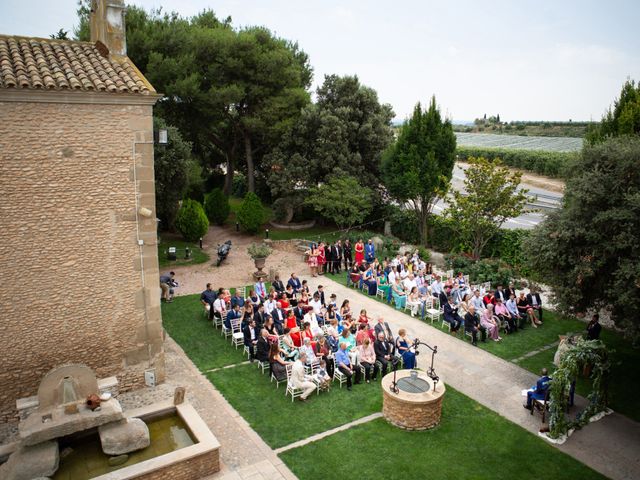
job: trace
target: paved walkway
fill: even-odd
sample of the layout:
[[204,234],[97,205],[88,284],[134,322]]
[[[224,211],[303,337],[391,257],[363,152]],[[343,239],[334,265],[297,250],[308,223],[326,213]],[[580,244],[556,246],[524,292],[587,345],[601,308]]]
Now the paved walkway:
[[[335,292],[339,304],[346,298],[350,299],[352,310],[357,312],[364,307],[370,316],[377,318],[380,314],[388,321],[395,334],[399,328],[405,328],[409,336],[439,347],[435,362],[436,372],[444,382],[534,434],[538,432],[541,418],[537,415],[532,416],[522,407],[523,401],[521,391],[536,383],[537,376],[514,364],[493,355],[424,322],[414,318],[374,299],[324,277],[308,278],[311,290],[319,284],[325,285],[326,296]],[[620,414],[613,413],[573,434],[567,442],[557,448],[605,475],[616,480],[640,479],[640,424]],[[430,357],[425,349],[418,357],[418,366],[426,370]],[[577,397],[576,402],[578,406],[585,404],[585,400]]]

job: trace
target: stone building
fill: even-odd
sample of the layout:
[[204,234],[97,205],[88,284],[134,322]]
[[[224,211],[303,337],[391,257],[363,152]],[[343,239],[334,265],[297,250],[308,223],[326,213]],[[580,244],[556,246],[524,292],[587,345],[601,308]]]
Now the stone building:
[[67,41],[0,35],[0,258],[3,286],[0,292],[0,421],[10,421],[16,417],[16,398],[35,395],[40,380],[51,368],[68,363],[87,364],[101,377],[117,375],[122,390],[143,386],[147,369],[155,375],[156,383],[164,379],[163,331],[161,322],[156,237],[152,110],[159,96],[126,55],[123,0],[93,1],[92,42]]

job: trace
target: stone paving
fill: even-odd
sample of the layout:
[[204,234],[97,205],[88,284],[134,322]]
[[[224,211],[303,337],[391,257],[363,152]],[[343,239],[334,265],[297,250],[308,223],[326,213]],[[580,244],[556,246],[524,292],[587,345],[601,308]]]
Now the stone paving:
[[[471,345],[470,341],[463,341],[438,328],[441,322],[434,322],[434,326],[412,317],[355,290],[346,287],[325,277],[309,278],[309,285],[312,290],[319,284],[324,285],[326,294],[336,293],[339,305],[345,297],[350,300],[352,310],[358,312],[363,307],[373,319],[381,315],[388,321],[395,335],[399,328],[405,328],[410,338],[417,338],[429,344],[439,346],[434,368],[442,381],[534,434],[539,431],[541,420],[538,414],[532,415],[522,407],[523,401],[521,391],[535,384],[537,376],[516,365]],[[566,444],[556,447],[603,474],[617,480],[640,478],[640,424],[620,414],[614,413],[573,433]],[[424,348],[418,358],[418,367],[427,369],[431,356]],[[576,397],[577,406],[586,404],[584,399]]]

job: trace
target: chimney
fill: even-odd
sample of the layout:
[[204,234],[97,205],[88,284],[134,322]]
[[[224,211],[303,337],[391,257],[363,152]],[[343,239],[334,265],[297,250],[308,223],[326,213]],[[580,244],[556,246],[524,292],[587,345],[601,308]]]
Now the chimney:
[[92,0],[91,5],[90,27],[91,33],[91,41],[94,42],[100,41],[106,46],[111,54],[126,56],[126,50],[125,9],[124,0]]

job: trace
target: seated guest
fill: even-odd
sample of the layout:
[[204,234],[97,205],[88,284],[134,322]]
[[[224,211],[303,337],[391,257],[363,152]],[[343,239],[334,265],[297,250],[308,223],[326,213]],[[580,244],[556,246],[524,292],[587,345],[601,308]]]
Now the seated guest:
[[307,360],[305,354],[301,353],[298,359],[294,363],[291,373],[291,384],[294,388],[303,389],[303,394],[299,397],[300,401],[306,401],[308,396],[315,391],[317,387],[315,383],[311,381],[309,377],[306,375],[305,366]]
[[497,289],[494,294],[494,297],[496,301],[500,299],[504,304],[508,298],[505,293],[501,284],[499,284],[498,286],[497,284]]
[[286,321],[286,329],[289,329],[289,334],[293,342],[296,347],[300,347],[302,344],[302,339],[300,329],[296,320],[296,317],[291,312]]
[[464,324],[465,332],[470,332],[472,336],[472,344],[477,347],[477,334],[479,330],[481,333],[481,341],[486,343],[487,330],[481,323],[476,315],[474,306],[470,305],[468,310],[464,318]]
[[[226,303],[222,295],[224,291],[221,287],[218,291],[217,297],[213,304],[214,315],[223,320],[226,320],[227,308]],[[227,325],[227,323],[224,324]],[[230,326],[227,327],[230,328]]]
[[217,298],[217,294],[213,289],[211,283],[206,283],[206,289],[201,294],[200,300],[207,312],[209,320],[213,320],[214,313],[213,304]]
[[312,376],[314,380],[323,391],[329,390],[331,385],[333,368],[329,366],[332,362],[327,362],[322,359],[319,361],[319,365],[316,369],[315,372]]
[[394,337],[388,322],[386,322],[382,316],[379,316],[375,325],[374,330],[376,340],[382,332],[385,340],[389,343],[394,344]]
[[317,319],[321,319],[324,322],[322,310],[324,306],[320,299],[320,296],[318,292],[314,292],[313,298],[308,304],[311,308]]
[[533,408],[533,400],[544,400],[548,389],[550,385],[551,378],[548,376],[548,372],[546,368],[543,368],[541,372],[542,376],[538,380],[535,386],[531,387],[527,393],[527,403],[524,407],[530,410]]
[[343,320],[351,318],[352,314],[349,302],[349,300],[345,299],[342,304],[340,310],[340,315]]
[[[352,366],[352,362],[348,353],[347,348],[347,344],[343,341],[335,355],[335,359],[336,367],[346,376],[347,380],[347,390],[351,391],[352,387],[352,377],[354,376],[354,372]],[[355,368],[355,384],[360,384],[360,370]]]
[[542,324],[543,313],[541,297],[537,291],[537,287],[532,284],[530,292],[527,296],[527,300],[529,304],[536,314],[538,321],[539,319],[539,324]]
[[307,280],[303,280],[301,284],[301,293],[306,293],[307,297],[308,296],[310,295],[310,291],[308,286],[308,282]]
[[389,364],[393,366],[397,363],[397,359],[393,353],[393,347],[391,343],[386,340],[384,332],[380,332],[377,337],[377,339],[374,343],[374,350],[376,354],[376,361],[380,362],[382,366],[382,376],[386,375]]
[[277,296],[277,302],[279,302],[280,306],[279,308],[282,308],[283,310],[287,310],[291,307],[290,303],[285,292],[285,293],[282,293]]
[[400,310],[404,308],[406,304],[406,293],[399,277],[396,277],[394,284],[392,286],[392,296],[394,300],[396,309]]
[[312,339],[316,336],[315,335],[314,333],[311,329],[311,325],[310,323],[305,321],[304,323],[303,321],[303,326],[301,332],[301,339],[303,342],[305,338]]
[[279,336],[277,331],[275,327],[275,324],[271,316],[267,315],[263,327],[268,333],[268,339],[270,343],[278,343]]
[[327,368],[328,372],[331,377],[333,376],[333,366],[331,361],[329,361],[332,357],[333,352],[327,340],[324,336],[321,336],[316,343],[315,350],[315,354],[317,358],[321,361],[327,361]]
[[256,293],[252,288],[249,292],[249,295],[245,301],[251,302],[252,303],[254,307],[256,307],[262,303],[262,301],[260,297]]
[[473,306],[474,306],[476,313],[482,313],[485,309],[486,308],[482,298],[478,289],[476,289],[470,301]]
[[368,325],[370,320],[370,318],[368,317],[366,309],[361,309],[360,314],[358,318],[358,324],[364,324]]
[[338,310],[337,303],[337,297],[335,293],[332,293],[330,296],[330,300],[328,304],[327,305],[327,309],[329,306],[333,306],[334,310],[336,311]]
[[290,305],[293,307],[297,306],[298,302],[297,301],[297,294],[295,293],[294,292],[293,288],[289,283],[286,287],[285,295]]
[[361,345],[364,341],[366,339],[370,339],[370,337],[368,331],[368,325],[363,323],[359,324],[357,333],[355,338],[356,342],[356,346],[357,346]]
[[518,328],[523,328],[524,318],[520,314],[517,307],[516,301],[516,297],[515,293],[511,293],[509,299],[506,303],[507,310],[514,320]]
[[458,304],[460,315],[464,317],[469,310],[469,308],[472,304],[470,300],[470,295],[467,293],[465,293]]
[[505,296],[507,300],[508,301],[511,297],[511,295],[514,295],[514,297],[516,296],[516,292],[514,287],[514,283],[512,282],[510,282],[508,287],[505,290]]
[[396,348],[398,352],[402,357],[404,366],[407,369],[411,369],[415,368],[416,364],[415,353],[411,349],[412,344],[413,346],[413,341],[409,339],[406,334],[406,330],[401,328],[398,332],[398,336],[396,340]]
[[294,315],[296,320],[299,325],[301,325],[305,315],[306,315],[306,312],[303,305],[298,304],[291,312]]
[[358,346],[358,351],[360,363],[365,369],[365,377],[366,383],[370,383],[371,379],[375,380],[377,375],[376,356],[373,346],[368,336],[364,340],[364,342]]
[[308,311],[303,320],[303,324],[308,323],[311,331],[314,337],[323,334],[322,330],[319,325],[317,317],[312,311]]
[[227,328],[231,328],[231,321],[234,320],[238,319],[241,324],[242,322],[243,313],[240,310],[240,306],[236,304],[232,308],[227,314],[227,317],[225,321],[225,326],[227,326]]
[[459,272],[456,278],[456,283],[461,287],[464,289],[466,286],[466,281],[464,277],[463,272]]
[[324,324],[326,325],[330,324],[332,320],[336,320],[338,319],[338,315],[335,310],[334,304],[330,303],[327,307],[327,308],[324,314]]
[[298,357],[299,351],[296,347],[291,336],[291,332],[289,328],[284,328],[284,334],[280,347],[284,356],[286,360],[294,360]]
[[540,323],[537,319],[535,312],[529,303],[525,295],[524,291],[521,291],[518,299],[516,303],[520,315],[524,317],[529,319],[533,327],[536,328]]
[[495,305],[495,298],[493,293],[489,291],[488,290],[483,298],[483,302],[486,308],[489,304]]
[[277,331],[280,336],[283,331],[286,317],[286,313],[283,309],[280,301],[276,302],[276,308],[272,312],[272,318],[274,322]]
[[323,285],[318,285],[317,290],[318,291],[314,292],[314,298],[317,293],[322,307],[324,307],[326,306],[325,299],[325,293]]
[[267,295],[266,285],[262,279],[259,279],[254,286],[255,293],[263,300],[266,299]]
[[440,293],[438,298],[441,306],[443,307],[448,303],[451,289],[447,287],[443,287],[443,289]]
[[256,323],[256,326],[259,330],[263,328],[262,327],[265,321],[266,315],[264,311],[264,306],[265,305],[261,304],[257,307],[257,310],[253,318]]
[[256,349],[255,358],[262,362],[269,362],[269,356],[270,344],[268,338],[268,331],[263,328],[260,332],[260,336],[257,341],[256,345]]
[[599,322],[599,314],[597,313],[592,316],[592,318],[587,326],[587,340],[599,340],[599,338],[602,328]]
[[277,343],[275,343],[270,345],[269,358],[270,370],[273,375],[278,381],[282,381],[286,380],[287,376],[286,371],[286,365],[291,363],[284,360],[280,354],[280,350]]
[[297,277],[295,273],[292,273],[290,278],[288,281],[287,285],[291,285],[294,294],[297,294],[301,292],[302,286],[300,281]]
[[446,304],[444,304],[443,312],[443,317],[445,322],[449,323],[451,333],[457,333],[463,321],[463,319],[459,316],[458,312],[458,308],[454,305],[453,301],[453,297],[449,296]]
[[374,266],[373,267],[373,263],[363,274],[363,282],[367,287],[368,291],[368,295],[375,296],[377,292],[377,287],[378,283]]
[[244,328],[248,325],[250,320],[254,318],[254,312],[253,307],[251,303],[247,302],[242,310],[242,328],[244,331]]
[[283,283],[280,279],[279,275],[275,275],[274,280],[272,283],[272,286],[279,295],[285,291],[285,287]]
[[407,298],[406,305],[411,308],[411,316],[413,317],[420,312],[423,306],[424,302],[420,294],[417,286],[414,286],[411,290]]
[[503,303],[501,299],[496,298],[496,303],[494,309],[494,314],[499,318],[500,322],[507,322],[507,333],[513,333],[517,331],[517,324],[514,318],[513,319],[507,308]]
[[276,303],[275,294],[271,293],[267,296],[267,297],[264,303],[265,314],[271,315],[273,310],[277,307]]
[[309,365],[313,363],[317,360],[314,349],[312,345],[311,339],[307,338],[304,338],[303,345],[299,348],[300,355],[305,355],[307,364]]
[[256,345],[258,341],[258,332],[255,325],[255,320],[251,319],[248,324],[245,328],[243,332],[244,338],[244,344],[249,350],[249,358],[252,363],[255,359],[256,351]]
[[[441,281],[441,277],[439,276],[435,276],[435,280],[431,285],[431,291],[433,296],[437,298],[440,298],[440,296],[443,291],[443,285]],[[441,301],[442,306],[443,304],[447,302],[442,303]]]
[[231,299],[231,304],[232,306],[236,304],[237,304],[242,308],[245,304],[245,300],[240,293],[240,292],[237,288],[234,294]]
[[493,305],[489,304],[482,313],[480,317],[480,324],[485,328],[488,333],[489,338],[495,341],[499,341],[503,339],[499,335],[499,328],[500,326],[499,319],[493,315]]
[[344,329],[341,334],[341,338],[340,342],[348,344],[347,345],[347,351],[350,352],[356,348],[356,339],[354,335],[352,334],[350,330],[346,329]]

